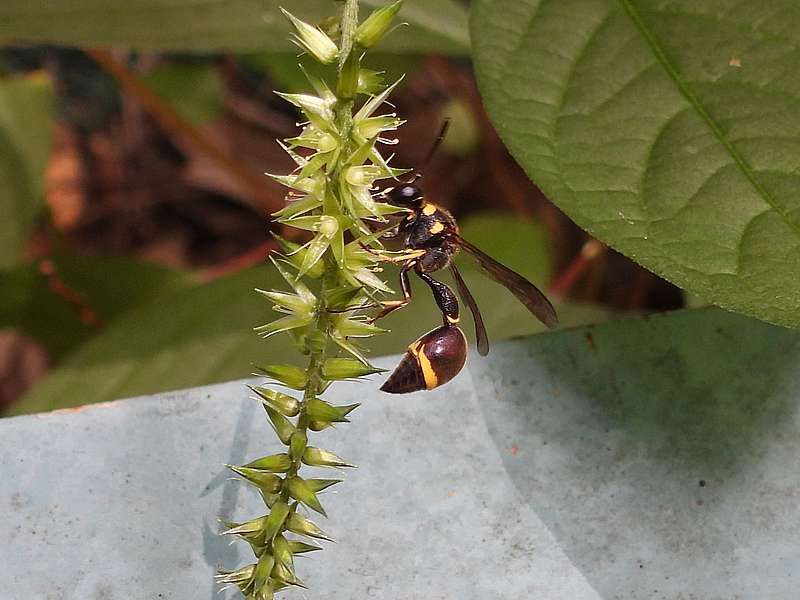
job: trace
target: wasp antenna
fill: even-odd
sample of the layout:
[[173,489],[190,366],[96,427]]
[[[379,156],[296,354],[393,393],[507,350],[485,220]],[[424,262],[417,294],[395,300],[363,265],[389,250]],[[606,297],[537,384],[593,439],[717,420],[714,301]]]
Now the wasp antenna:
[[433,143],[423,163],[423,170],[428,166],[444,139],[450,126],[450,119],[446,117],[443,121],[438,134]]
[[450,125],[450,118],[445,118],[442,123],[440,130],[422,164],[422,167],[418,169],[414,175],[412,180],[407,183],[414,184],[423,176],[423,172],[427,169],[445,137]]

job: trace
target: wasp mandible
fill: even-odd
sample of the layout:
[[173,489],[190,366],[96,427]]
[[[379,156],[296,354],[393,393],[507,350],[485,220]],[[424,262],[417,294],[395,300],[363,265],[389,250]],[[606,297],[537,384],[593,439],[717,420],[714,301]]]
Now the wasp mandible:
[[[452,275],[461,300],[469,307],[473,317],[479,354],[485,356],[489,350],[489,342],[482,317],[474,298],[452,259],[461,249],[472,257],[489,277],[506,287],[538,319],[549,328],[556,328],[558,321],[555,309],[545,295],[526,278],[495,260],[460,236],[457,222],[449,211],[426,200],[423,191],[416,183],[422,175],[418,171],[410,181],[382,191],[377,198],[406,210],[408,215],[399,224],[396,235],[403,240],[403,251],[386,260],[401,264],[400,281],[403,299],[382,302],[382,308],[372,320],[377,320],[408,304],[412,298],[409,275],[412,271],[429,286],[443,317],[442,326],[428,332],[413,342],[400,362],[380,389],[389,393],[407,393],[424,389],[433,389],[448,382],[459,373],[465,364],[467,353],[466,337],[458,326],[460,319],[458,299],[450,287],[430,275],[447,268]],[[425,163],[430,159],[446,133],[446,121]]]

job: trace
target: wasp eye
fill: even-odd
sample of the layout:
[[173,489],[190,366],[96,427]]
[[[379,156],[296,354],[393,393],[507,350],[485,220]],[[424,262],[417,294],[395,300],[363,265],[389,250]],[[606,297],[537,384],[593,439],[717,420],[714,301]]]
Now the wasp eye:
[[404,183],[403,185],[396,188],[391,188],[387,190],[385,195],[387,196],[390,202],[399,206],[408,207],[413,205],[419,201],[422,197],[422,193],[418,187],[409,183]]

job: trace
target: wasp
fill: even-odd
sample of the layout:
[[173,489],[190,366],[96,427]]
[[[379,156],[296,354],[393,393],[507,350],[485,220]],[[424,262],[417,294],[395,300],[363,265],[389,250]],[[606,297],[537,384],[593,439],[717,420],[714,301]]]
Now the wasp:
[[[461,249],[473,258],[485,274],[508,289],[533,315],[549,328],[555,328],[558,322],[556,311],[545,295],[533,284],[521,275],[497,261],[460,236],[457,222],[449,211],[426,200],[423,191],[415,182],[420,178],[419,172],[409,181],[379,193],[383,201],[406,210],[406,216],[399,224],[394,235],[402,239],[404,249],[386,260],[400,264],[400,283],[403,299],[381,302],[382,308],[371,320],[377,320],[410,303],[412,298],[409,276],[412,272],[428,285],[442,314],[443,324],[420,337],[409,346],[403,358],[380,389],[385,392],[401,394],[426,389],[430,390],[446,383],[458,374],[464,366],[467,355],[467,343],[463,331],[459,328],[460,316],[458,299],[449,286],[430,275],[448,268],[452,276],[461,299],[469,308],[474,322],[478,353],[483,356],[488,354],[489,342],[482,317],[476,302],[452,259]],[[444,136],[447,126],[446,122],[430,155]]]

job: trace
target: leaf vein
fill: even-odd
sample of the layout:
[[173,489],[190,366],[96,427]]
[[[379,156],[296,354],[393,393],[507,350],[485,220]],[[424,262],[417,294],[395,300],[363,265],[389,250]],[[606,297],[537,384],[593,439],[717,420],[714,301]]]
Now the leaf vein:
[[[642,208],[647,221],[650,221],[650,215],[649,198],[645,191],[647,186],[646,182],[647,178],[653,158],[653,152],[659,141],[666,130],[674,121],[678,116],[688,109],[682,108],[666,119],[654,136],[647,150],[647,153],[643,162],[643,167],[639,184],[640,192],[642,199]],[[645,226],[649,235],[649,226]]]
[[[580,48],[576,53],[564,80],[562,91],[555,113],[556,115],[561,115],[566,104],[567,96],[571,88],[572,82],[577,72],[582,57],[608,21],[611,15],[610,10],[594,27],[583,42]],[[561,119],[557,116],[552,121],[550,132],[551,145],[553,150],[553,159],[560,173],[560,178],[564,187],[571,193],[575,193],[576,191],[564,176],[558,149],[554,141],[558,139],[558,129]]]
[[737,165],[741,173],[748,181],[757,193],[789,226],[796,234],[800,236],[800,224],[794,223],[776,200],[757,179],[749,164],[730,141],[725,136],[719,125],[694,93],[667,56],[665,51],[660,42],[652,31],[647,26],[631,0],[618,0],[638,31],[652,51],[654,56],[681,93],[706,124]]

